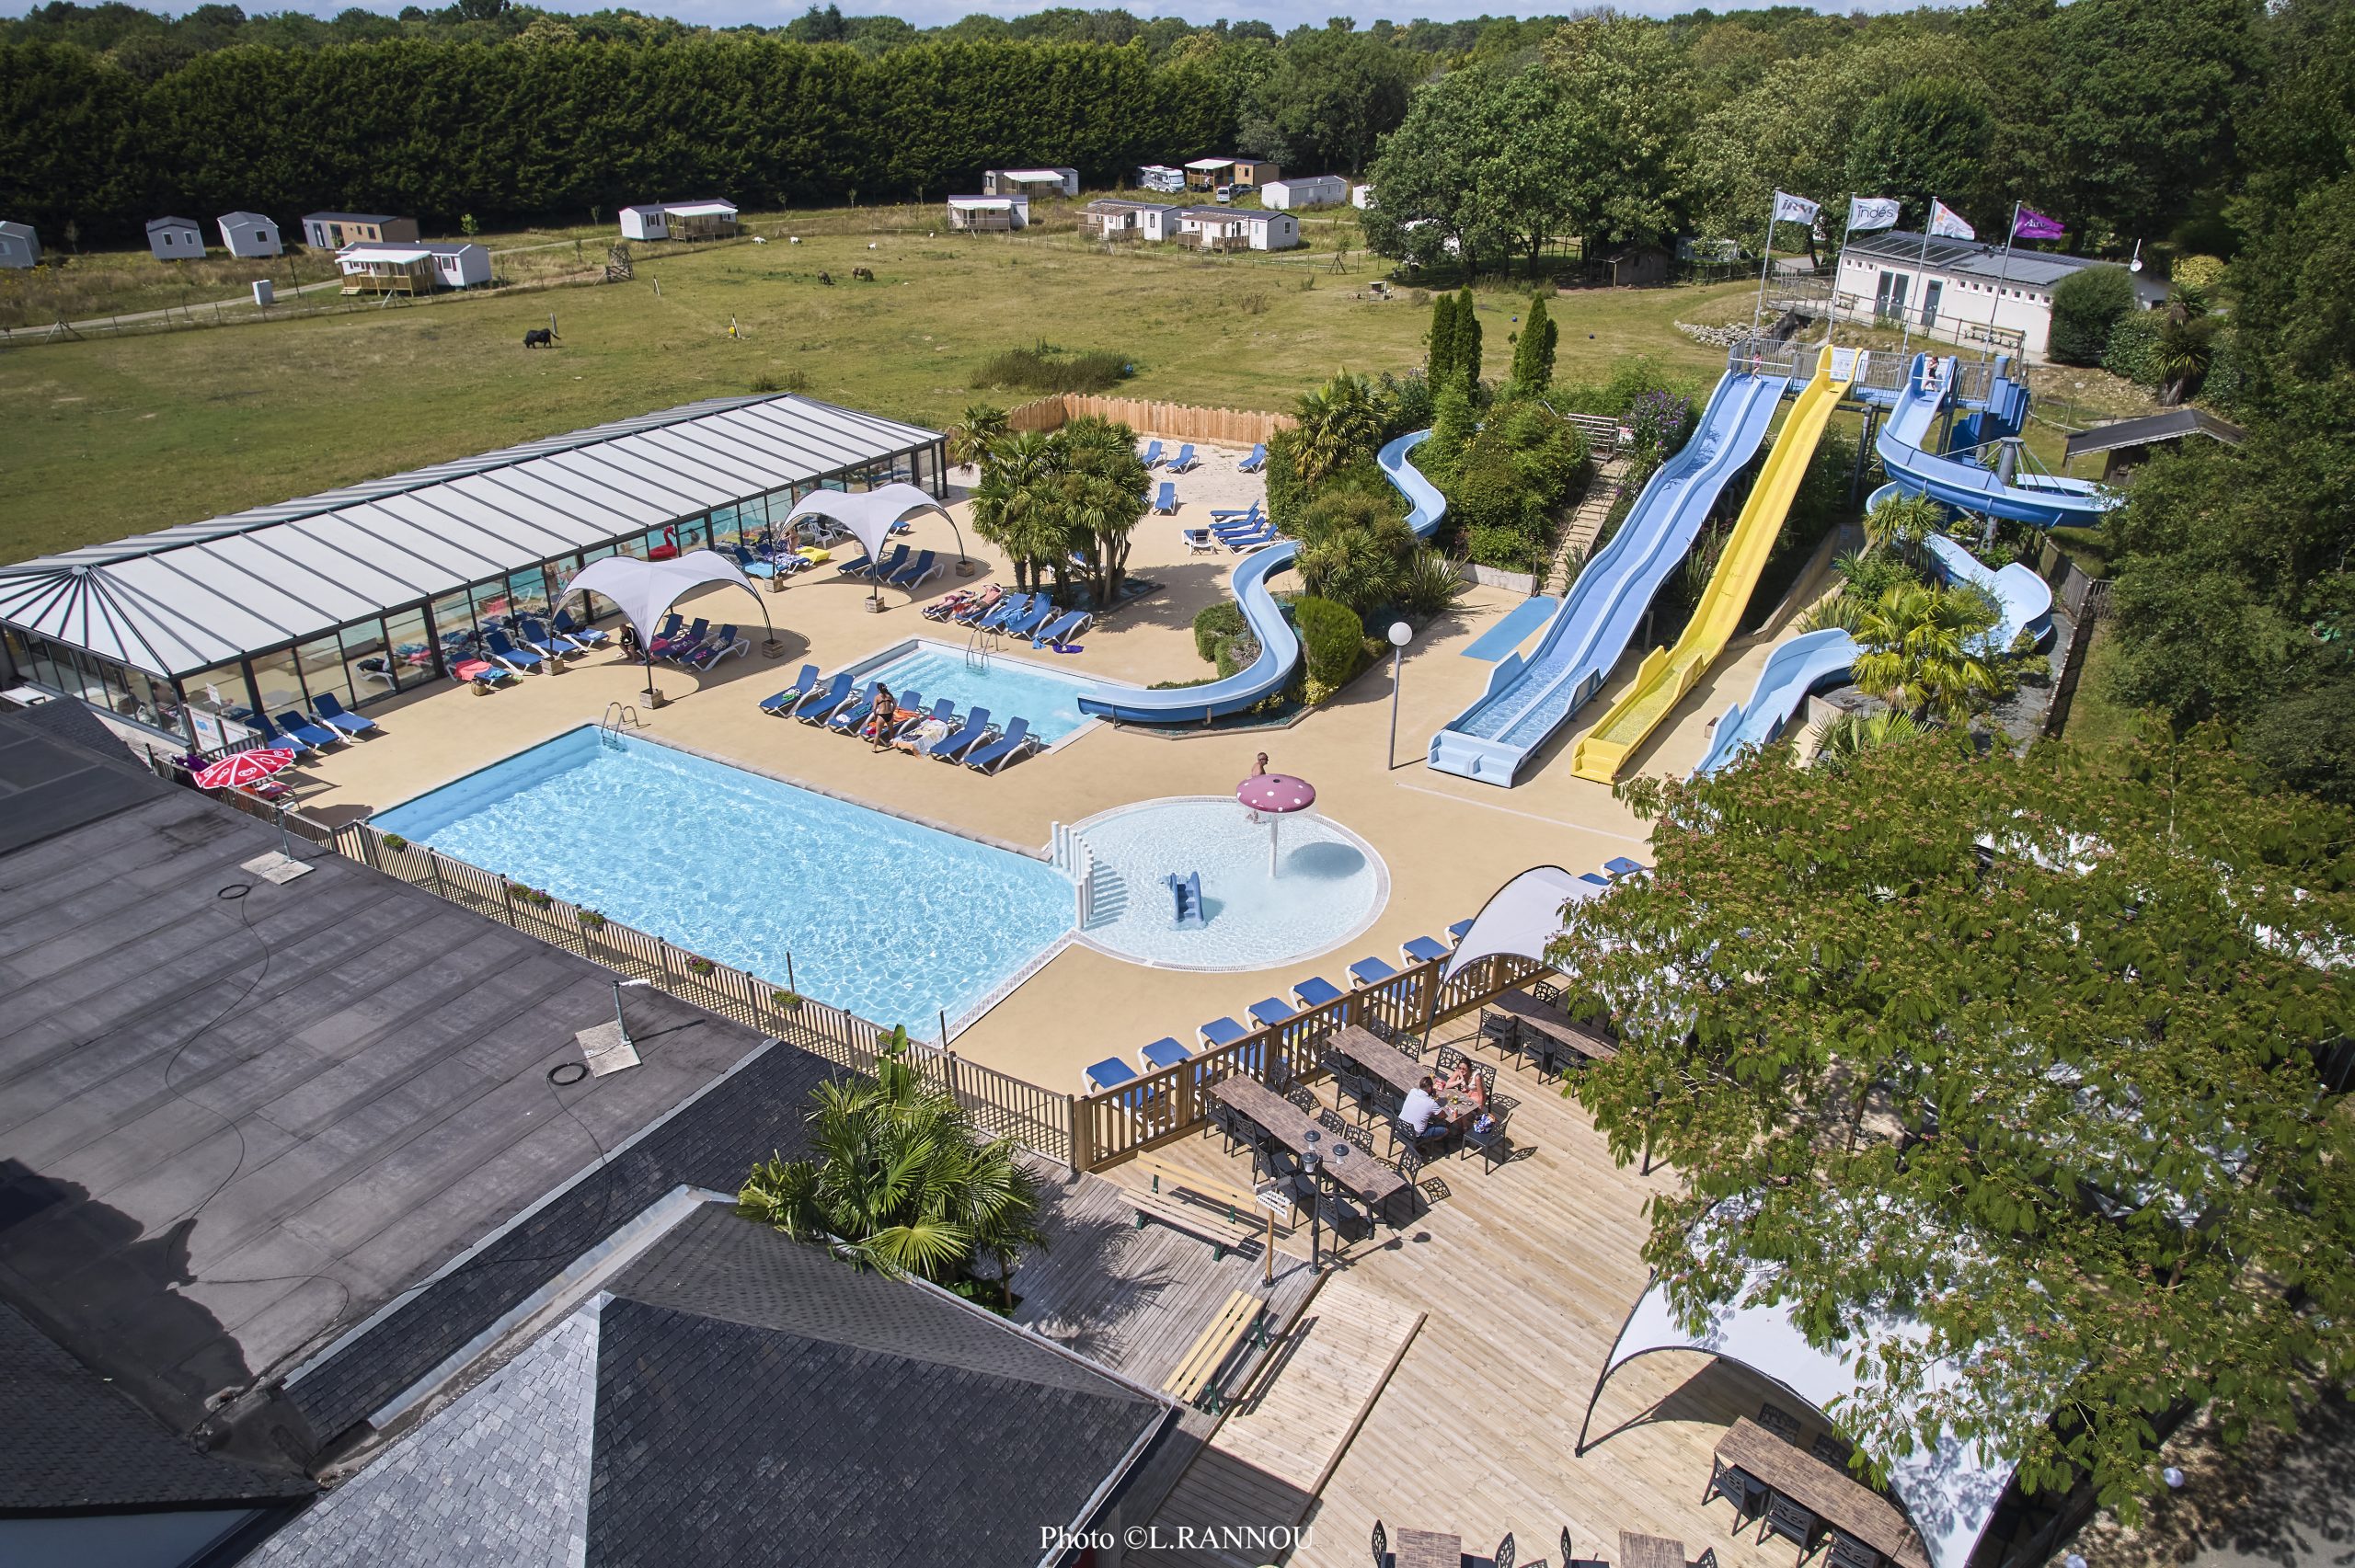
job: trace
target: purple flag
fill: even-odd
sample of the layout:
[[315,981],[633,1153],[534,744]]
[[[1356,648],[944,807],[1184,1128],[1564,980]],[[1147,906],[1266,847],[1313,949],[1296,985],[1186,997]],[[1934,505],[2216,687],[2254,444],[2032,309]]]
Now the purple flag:
[[2018,210],[2013,231],[2015,238],[2032,240],[2047,240],[2060,238],[2067,232],[2059,221],[2022,205]]

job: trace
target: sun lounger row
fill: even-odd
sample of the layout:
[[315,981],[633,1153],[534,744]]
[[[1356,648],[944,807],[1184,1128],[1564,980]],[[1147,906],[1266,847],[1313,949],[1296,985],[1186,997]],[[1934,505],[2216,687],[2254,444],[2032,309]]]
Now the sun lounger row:
[[839,576],[866,578],[911,590],[938,574],[944,567],[936,551],[927,549],[913,553],[909,544],[897,544],[879,563],[864,555],[837,567]]
[[1195,445],[1189,442],[1181,444],[1175,455],[1165,459],[1163,442],[1157,439],[1150,441],[1141,457],[1145,467],[1150,469],[1166,464],[1170,472],[1187,472],[1198,465]]
[[306,755],[343,742],[352,737],[379,732],[374,721],[348,711],[332,692],[321,692],[314,699],[309,711],[291,707],[273,717],[257,713],[245,721],[270,747]]
[[993,585],[980,589],[958,590],[925,607],[922,612],[928,619],[970,626],[978,630],[1030,638],[1034,647],[1061,646],[1093,624],[1089,611],[1060,611],[1045,594],[1011,593]]
[[1024,717],[1016,716],[1001,730],[986,708],[975,708],[959,719],[948,699],[939,700],[926,712],[919,692],[894,694],[890,709],[883,708],[880,684],[870,681],[860,691],[847,672],[821,684],[816,665],[804,665],[794,685],[762,701],[763,711],[831,730],[889,742],[893,749],[990,773],[1043,746]]

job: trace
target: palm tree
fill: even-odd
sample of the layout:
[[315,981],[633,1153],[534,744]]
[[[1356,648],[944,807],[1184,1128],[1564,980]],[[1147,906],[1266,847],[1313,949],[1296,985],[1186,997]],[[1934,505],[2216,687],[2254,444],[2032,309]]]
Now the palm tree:
[[1008,417],[1005,409],[984,402],[967,405],[959,420],[950,425],[945,433],[947,457],[957,467],[978,467],[1008,432]]
[[1865,651],[1856,658],[1852,671],[1855,684],[1909,713],[1951,722],[1965,717],[1980,701],[1997,690],[1996,674],[1976,651],[2000,617],[1984,594],[1909,583],[1890,588],[1864,607],[1852,632]]
[[1008,1139],[983,1139],[951,1095],[926,1082],[907,1058],[905,1030],[897,1030],[882,1048],[872,1082],[832,1081],[814,1090],[810,1116],[811,1158],[791,1161],[773,1158],[753,1167],[740,1193],[738,1211],[800,1240],[839,1243],[859,1265],[948,1284],[971,1278],[974,1263],[987,1259],[999,1281],[1008,1274],[1023,1247],[1045,1245],[1036,1222],[1039,1185]]
[[1825,727],[1819,736],[1814,760],[1838,768],[1866,750],[1927,733],[1920,723],[1906,714],[1886,709],[1870,715],[1845,713]]
[[977,533],[1006,553],[1013,564],[1017,589],[1030,587],[1032,563],[1052,558],[1052,536],[1060,537],[1051,520],[1043,515],[1050,504],[1045,490],[1059,460],[1051,439],[1046,432],[1026,431],[1001,438],[989,448],[982,463],[981,479],[973,493],[972,514]]
[[1893,543],[1912,544],[1944,528],[1945,508],[1925,495],[1898,495],[1869,510],[1863,521],[1868,549],[1884,549]]
[[1380,401],[1371,383],[1362,375],[1343,372],[1299,400],[1292,444],[1296,475],[1304,484],[1314,486],[1380,443],[1384,429]]
[[1073,420],[1057,432],[1062,515],[1069,549],[1079,552],[1088,562],[1089,586],[1098,612],[1118,602],[1134,529],[1147,513],[1152,478],[1135,452],[1135,433],[1126,425],[1092,416]]

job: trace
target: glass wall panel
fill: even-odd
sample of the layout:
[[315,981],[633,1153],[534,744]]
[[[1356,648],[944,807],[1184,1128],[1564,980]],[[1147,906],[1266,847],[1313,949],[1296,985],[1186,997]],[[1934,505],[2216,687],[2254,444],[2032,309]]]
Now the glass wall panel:
[[431,601],[431,613],[443,667],[470,656],[477,640],[471,603],[467,595],[462,590],[445,595]]
[[169,683],[134,669],[125,668],[121,674],[132,702],[131,717],[154,728],[184,735],[186,730],[182,708]]
[[543,618],[549,612],[548,597],[549,577],[545,567],[528,569],[512,574],[510,579],[510,593],[515,613]]
[[309,698],[324,689],[348,706],[352,700],[350,681],[343,666],[343,654],[338,635],[331,634],[299,645],[295,650],[296,664],[303,680],[305,708],[309,706]]
[[365,658],[354,663],[355,692],[362,700],[419,684],[434,677],[436,666],[422,607],[395,612],[386,619],[387,647],[383,669],[371,669]]
[[242,668],[234,662],[182,678],[181,683],[198,748],[208,751],[244,739],[250,732],[246,721],[252,714],[247,679]]
[[474,617],[477,625],[487,631],[495,626],[503,627],[511,610],[511,597],[508,580],[504,577],[474,585],[471,590]]
[[338,634],[341,647],[341,665],[346,689],[337,692],[338,700],[347,706],[355,706],[368,696],[385,689],[382,680],[370,680],[368,671],[382,677],[389,670],[389,653],[385,627],[382,621],[372,620],[345,626]]
[[280,714],[304,705],[306,702],[296,651],[291,648],[252,658],[251,662],[261,711],[274,725]]

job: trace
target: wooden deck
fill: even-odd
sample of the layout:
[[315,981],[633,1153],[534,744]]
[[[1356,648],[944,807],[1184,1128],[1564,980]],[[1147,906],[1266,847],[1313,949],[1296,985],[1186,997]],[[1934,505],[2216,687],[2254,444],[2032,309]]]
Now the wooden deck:
[[[1649,1276],[1639,1257],[1648,1196],[1671,1189],[1674,1173],[1617,1166],[1583,1111],[1525,1067],[1501,1067],[1497,1089],[1521,1101],[1510,1125],[1517,1156],[1491,1172],[1477,1158],[1442,1160],[1424,1171],[1429,1207],[1410,1227],[1354,1242],[1308,1310],[1314,1318],[1336,1285],[1426,1319],[1322,1484],[1306,1540],[1288,1560],[1304,1568],[1361,1568],[1373,1523],[1460,1533],[1467,1555],[1484,1562],[1509,1530],[1523,1562],[1555,1562],[1567,1526],[1580,1557],[1616,1560],[1619,1531],[1683,1539],[1689,1560],[1714,1547],[1721,1568],[1788,1568],[1788,1544],[1752,1545],[1752,1530],[1735,1531],[1728,1505],[1702,1505],[1713,1447],[1738,1417],[1791,1399],[1753,1375],[1694,1353],[1661,1353],[1622,1368],[1596,1409],[1587,1454],[1573,1453],[1598,1369]],[[1155,1149],[1162,1158],[1247,1181],[1247,1167],[1214,1137],[1194,1136]],[[1250,1493],[1251,1475],[1189,1474],[1182,1490]],[[1315,1447],[1329,1411],[1302,1420],[1297,1447]],[[1220,1438],[1196,1466],[1240,1467]],[[1253,1454],[1281,1448],[1254,1436]],[[1469,1034],[1469,1020],[1442,1035]]]

